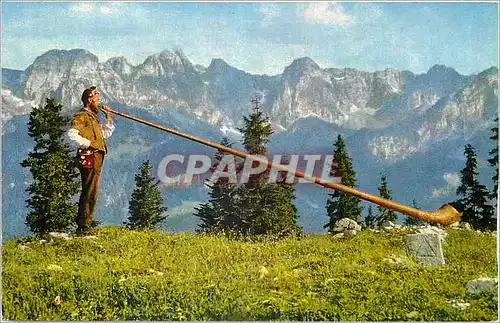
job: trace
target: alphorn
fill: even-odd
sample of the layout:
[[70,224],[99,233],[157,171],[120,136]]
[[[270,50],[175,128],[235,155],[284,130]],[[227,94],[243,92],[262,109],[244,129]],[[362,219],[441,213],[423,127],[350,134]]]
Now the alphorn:
[[278,170],[294,173],[296,177],[308,180],[325,187],[346,193],[395,211],[406,214],[412,217],[426,222],[430,222],[448,225],[459,221],[462,214],[449,204],[445,204],[435,211],[427,211],[421,210],[364,192],[344,185],[323,180],[315,176],[309,175],[299,170],[293,170],[284,165],[274,164],[272,162],[254,155],[247,154],[237,150],[173,129],[150,122],[110,108],[109,111],[115,114],[132,120],[170,133],[202,144],[239,157],[260,162]]

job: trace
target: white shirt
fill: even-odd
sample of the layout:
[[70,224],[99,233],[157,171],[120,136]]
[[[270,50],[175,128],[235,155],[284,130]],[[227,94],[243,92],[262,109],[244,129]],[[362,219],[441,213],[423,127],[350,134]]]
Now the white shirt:
[[[78,148],[87,148],[90,146],[91,142],[89,139],[85,138],[80,135],[78,130],[74,128],[72,128],[67,131],[67,135],[71,142],[75,144]],[[115,128],[115,126],[112,120],[112,118],[110,123],[100,124],[103,136],[104,140],[105,139],[109,138],[112,134]]]

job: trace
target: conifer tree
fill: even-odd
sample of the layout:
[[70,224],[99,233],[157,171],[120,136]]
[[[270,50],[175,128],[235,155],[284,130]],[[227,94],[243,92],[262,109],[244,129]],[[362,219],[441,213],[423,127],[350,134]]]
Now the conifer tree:
[[244,135],[243,140],[243,144],[245,149],[249,154],[256,155],[264,155],[268,152],[266,146],[269,141],[272,134],[272,126],[268,118],[264,116],[262,111],[260,110],[258,101],[254,101],[256,104],[255,108],[252,114],[248,117],[244,116],[244,126],[237,129]]
[[489,138],[493,140],[495,144],[495,148],[492,149],[489,153],[491,157],[488,161],[489,162],[491,166],[495,168],[495,174],[492,178],[494,185],[493,191],[490,196],[490,198],[494,199],[498,199],[497,193],[498,195],[498,184],[499,170],[498,161],[499,157],[498,152],[498,136],[499,138],[498,125],[499,119],[497,118],[495,119],[495,123],[496,125],[491,130],[494,134]]
[[[329,232],[332,232],[336,222],[343,218],[349,218],[355,221],[361,216],[362,208],[360,204],[361,200],[354,196],[339,191],[335,191],[329,194],[330,198],[327,202],[326,210],[330,220],[324,227],[329,228]],[[334,153],[334,162],[332,165],[331,175],[341,178],[341,184],[350,187],[356,187],[356,183],[355,172],[352,166],[352,161],[347,152],[346,147],[341,135],[338,135],[337,140],[334,145],[335,148]]]
[[[423,225],[424,222],[418,219],[408,216],[406,216],[406,218],[404,222],[405,225],[410,226],[419,226]],[[417,204],[415,199],[413,199],[412,204],[412,206],[416,209],[420,209]]]
[[365,218],[365,227],[368,228],[373,228],[375,224],[376,217],[373,213],[373,209],[371,205],[368,208],[368,213],[366,217]]
[[[201,221],[199,227],[198,232],[205,232],[210,233],[223,232],[232,233],[239,225],[239,219],[235,205],[234,194],[237,187],[235,183],[231,183],[227,178],[218,178],[215,183],[206,183],[210,190],[210,200],[196,208],[195,216],[199,217]],[[216,169],[218,164],[227,153],[218,150],[215,156],[216,163],[212,166],[212,170]],[[232,144],[227,137],[224,137],[220,144],[231,148]]]
[[152,167],[148,159],[148,161],[143,162],[139,169],[139,173],[135,175],[136,187],[133,192],[129,204],[129,212],[128,223],[124,223],[128,228],[141,230],[148,229],[153,229],[163,221],[167,217],[162,214],[168,209],[162,205],[164,204],[158,187],[159,181],[156,181],[150,174]]
[[[397,215],[393,210],[379,206],[377,208],[379,213],[376,220],[377,225],[380,225],[387,221],[390,221],[394,223],[397,219]],[[379,187],[378,186],[379,193],[382,198],[388,199],[392,199],[391,195],[391,191],[388,187],[387,177],[383,174],[381,177],[381,183]]]
[[257,231],[257,234],[271,234],[277,237],[284,237],[293,234],[300,234],[301,229],[297,223],[298,219],[297,210],[293,203],[295,196],[295,191],[294,184],[286,183],[286,176],[283,174],[281,178],[279,177],[276,183],[268,183],[264,191],[264,206],[262,209],[262,215],[256,218],[255,229],[261,231]]
[[[244,235],[271,235],[280,237],[300,232],[300,229],[296,224],[297,216],[297,211],[293,203],[295,196],[293,185],[287,184],[283,181],[272,184],[268,183],[269,175],[269,169],[264,172],[251,176],[248,182],[241,185],[237,190],[235,194],[239,217],[239,222],[240,226],[237,231]],[[266,155],[267,151],[266,146],[272,133],[272,127],[269,121],[259,109],[258,101],[254,101],[256,105],[252,114],[248,117],[244,117],[244,126],[239,129],[243,135],[243,144],[248,153],[254,155]]]
[[54,99],[48,98],[44,107],[35,107],[30,114],[28,125],[28,133],[35,142],[34,150],[28,154],[28,158],[21,162],[21,167],[29,167],[32,175],[32,182],[26,190],[30,195],[27,205],[31,210],[26,217],[26,223],[31,231],[39,236],[52,231],[63,232],[71,232],[75,227],[77,203],[71,202],[71,198],[78,193],[80,185],[78,181],[78,176],[76,159],[70,153],[70,147],[64,141],[64,132],[70,120],[61,116],[62,106]]
[[476,154],[473,147],[469,144],[465,146],[464,153],[466,157],[466,165],[461,171],[461,183],[456,192],[459,198],[457,202],[463,210],[462,216],[462,220],[470,223],[475,229],[488,229],[492,230],[495,228],[496,224],[493,213],[493,206],[489,205],[488,202],[489,193],[486,187],[480,183],[478,179]]

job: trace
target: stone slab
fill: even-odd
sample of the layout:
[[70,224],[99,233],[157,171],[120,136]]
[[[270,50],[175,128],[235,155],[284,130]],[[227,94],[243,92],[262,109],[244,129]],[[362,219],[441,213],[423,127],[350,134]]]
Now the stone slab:
[[426,265],[445,265],[445,260],[443,254],[441,240],[438,234],[421,233],[419,234],[411,234],[405,235],[405,242],[407,254],[414,257],[415,260],[420,263]]

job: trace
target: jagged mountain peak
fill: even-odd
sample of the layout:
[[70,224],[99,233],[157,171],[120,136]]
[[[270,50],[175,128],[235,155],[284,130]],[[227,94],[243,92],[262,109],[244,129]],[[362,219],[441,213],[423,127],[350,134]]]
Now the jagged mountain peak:
[[498,74],[498,68],[494,66],[491,67],[479,73],[478,76],[480,78],[490,78],[492,77],[497,78]]
[[460,74],[454,69],[450,67],[444,65],[438,64],[436,64],[429,69],[427,73],[428,76],[439,76],[443,75],[452,76],[460,76]]
[[158,57],[162,60],[167,62],[173,65],[181,64],[184,65],[191,65],[190,61],[189,60],[181,50],[169,51],[171,50],[165,50],[158,54]]
[[84,49],[76,49],[66,50],[54,49],[46,52],[35,59],[33,63],[27,68],[21,81],[18,89],[14,93],[21,98],[33,101],[37,104],[43,103],[47,97],[54,97],[60,99],[69,108],[80,102],[81,91],[86,87],[92,85],[100,85],[100,81],[104,76],[99,69],[101,65],[97,56]]
[[171,50],[165,50],[157,54],[147,57],[151,59],[151,60],[155,60],[161,62],[159,63],[166,67],[168,66],[172,67],[177,66],[192,67],[192,63],[189,60],[181,50],[169,51]]
[[195,68],[186,56],[180,50],[174,51],[164,50],[158,54],[154,54],[147,57],[144,62],[135,69],[138,76],[145,75],[160,77],[167,75],[171,75],[172,72],[195,72]]
[[108,59],[105,64],[109,65],[117,74],[121,76],[128,75],[133,71],[134,67],[133,65],[129,63],[125,56],[120,56],[118,57],[113,57]]
[[321,76],[322,72],[321,68],[311,59],[307,57],[303,57],[294,60],[290,65],[285,68],[282,75],[282,79],[292,84],[296,84],[304,77]]
[[303,58],[298,58],[293,61],[290,65],[286,67],[283,73],[286,76],[299,76],[305,72],[309,72],[321,70],[319,66],[315,61],[308,57],[301,57]]
[[399,74],[403,73],[393,68],[385,68],[387,69],[376,71],[375,70],[374,75],[389,75],[395,74]]
[[75,49],[67,50],[53,49],[46,52],[40,56],[35,59],[33,66],[40,62],[51,62],[55,60],[72,61],[90,61],[96,64],[99,62],[98,57],[90,52],[84,49]]
[[209,66],[206,70],[207,74],[212,76],[217,75],[227,75],[229,74],[233,76],[236,75],[242,74],[246,74],[250,75],[247,72],[240,70],[232,66],[222,59],[220,58],[213,58]]
[[114,64],[115,63],[126,63],[131,65],[128,61],[126,57],[124,56],[118,56],[116,57],[112,57],[107,60],[106,63]]
[[310,67],[319,68],[319,67],[315,61],[308,57],[303,57],[295,59],[289,67],[291,68],[298,67],[305,67],[303,68]]
[[216,58],[212,59],[210,64],[208,68],[208,70],[218,70],[232,68],[229,64],[222,59],[220,58]]

